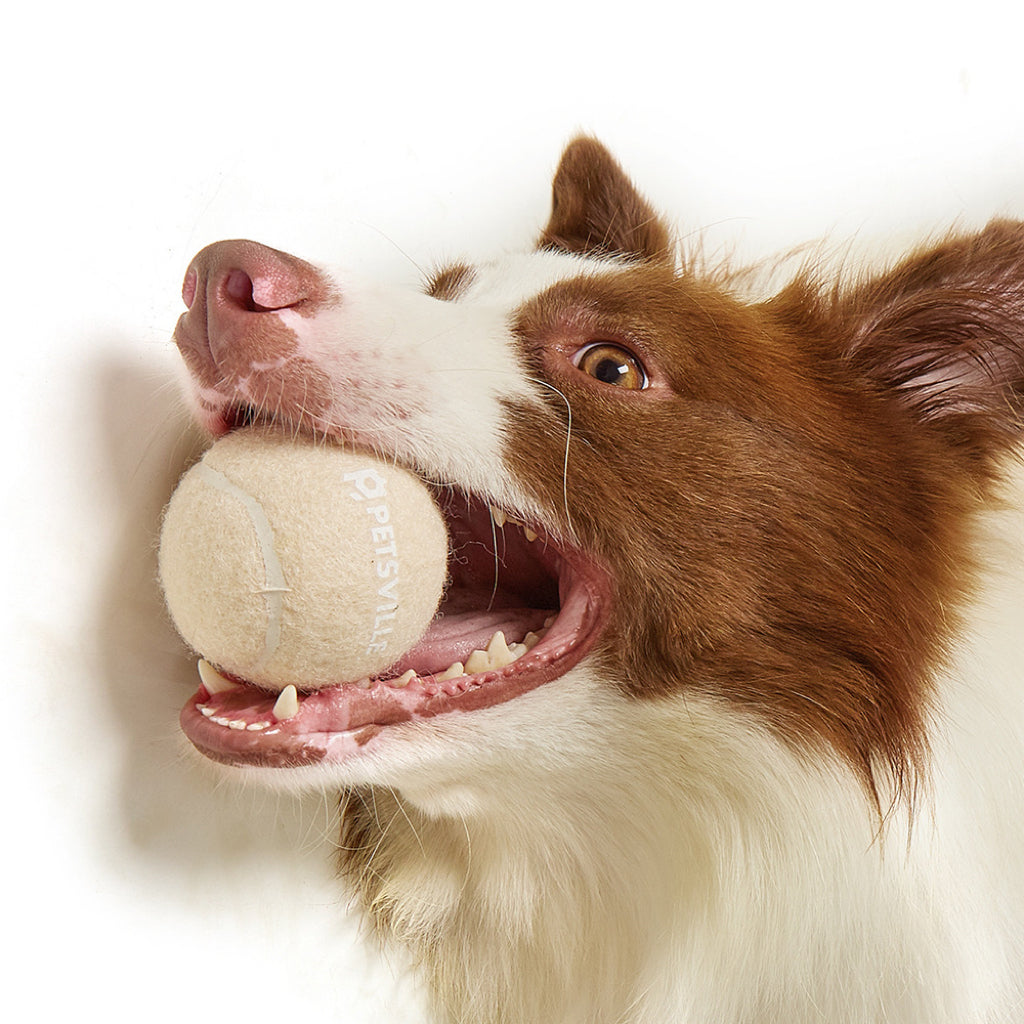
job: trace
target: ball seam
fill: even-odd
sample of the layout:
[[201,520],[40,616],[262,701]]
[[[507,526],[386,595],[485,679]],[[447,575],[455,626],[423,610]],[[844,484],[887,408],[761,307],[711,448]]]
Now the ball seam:
[[260,503],[221,472],[212,468],[203,461],[194,467],[206,483],[238,501],[247,513],[255,533],[264,566],[265,584],[261,591],[266,604],[267,620],[263,648],[251,669],[253,675],[261,670],[277,650],[281,637],[284,596],[289,590],[274,544],[274,533],[270,522]]

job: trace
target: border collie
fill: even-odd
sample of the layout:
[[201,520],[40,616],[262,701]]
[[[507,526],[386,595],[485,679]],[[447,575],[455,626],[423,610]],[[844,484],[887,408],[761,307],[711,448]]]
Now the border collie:
[[1024,389],[1024,225],[1006,220],[931,243],[885,269],[839,279],[810,260],[772,297],[749,295],[749,274],[687,254],[600,143],[584,137],[570,143],[555,174],[551,215],[532,251],[482,264],[445,264],[418,291],[361,284],[253,242],[223,241],[203,250],[188,269],[176,339],[190,375],[190,405],[211,436],[267,419],[308,438],[332,437],[403,463],[430,483],[448,521],[451,545],[447,594],[425,639],[382,677],[301,693],[298,712],[267,733],[218,724],[263,714],[271,696],[237,679],[229,690],[199,689],[181,714],[184,731],[197,748],[241,778],[336,787],[343,796],[342,869],[382,937],[408,946],[426,977],[436,1021],[452,1024],[1007,1024],[1024,1020],[1024,500],[1015,483]]

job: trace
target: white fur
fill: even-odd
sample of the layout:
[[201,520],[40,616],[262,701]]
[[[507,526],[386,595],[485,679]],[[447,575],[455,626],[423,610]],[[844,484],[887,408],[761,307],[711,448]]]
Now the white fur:
[[499,464],[504,441],[501,398],[536,403],[544,384],[524,378],[514,350],[511,314],[522,302],[562,279],[584,273],[599,274],[615,268],[615,261],[590,259],[559,253],[516,254],[475,268],[474,281],[459,302],[445,302],[408,289],[338,282],[342,301],[310,321],[287,309],[277,314],[300,338],[299,357],[310,359],[337,381],[350,377],[354,357],[359,366],[356,382],[339,388],[332,410],[323,417],[341,425],[363,440],[441,480],[456,481],[471,491],[489,494],[495,502],[543,520],[544,510],[533,504]]

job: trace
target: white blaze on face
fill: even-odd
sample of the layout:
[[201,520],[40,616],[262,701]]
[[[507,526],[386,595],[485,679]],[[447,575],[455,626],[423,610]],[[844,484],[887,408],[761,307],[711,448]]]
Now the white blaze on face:
[[276,314],[300,339],[295,358],[310,362],[329,377],[334,396],[329,411],[316,419],[318,429],[346,431],[365,444],[379,445],[401,461],[523,509],[530,505],[499,464],[506,431],[505,402],[539,403],[545,385],[528,377],[522,365],[513,328],[516,311],[526,301],[561,280],[575,276],[613,271],[618,263],[540,251],[476,267],[470,282],[456,301],[446,301],[410,290],[334,282],[342,301],[309,319],[290,309]]

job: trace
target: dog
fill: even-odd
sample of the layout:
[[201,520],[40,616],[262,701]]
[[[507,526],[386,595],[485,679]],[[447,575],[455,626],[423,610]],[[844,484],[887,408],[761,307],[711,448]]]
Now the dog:
[[[673,240],[670,230],[599,141],[581,136],[567,145],[554,179],[550,217],[531,251],[482,264],[447,263],[416,290],[361,285],[254,242],[226,241],[204,248],[188,269],[176,339],[188,371],[190,408],[212,437],[260,420],[379,453],[410,468],[433,486],[450,531],[449,588],[427,636],[397,671],[300,695],[299,712],[266,734],[226,728],[196,706],[229,699],[201,688],[181,713],[186,736],[235,775],[277,784],[332,786],[342,793],[341,867],[380,936],[407,947],[425,975],[435,1021],[451,1024],[1000,1024],[1024,1021],[1024,659],[1019,650],[1024,612],[1019,453],[1024,386],[1024,224],[1006,221],[940,239],[877,271],[839,276],[809,259],[771,296],[757,295],[746,270],[707,267]],[[267,695],[243,682],[230,692],[236,717]]]

